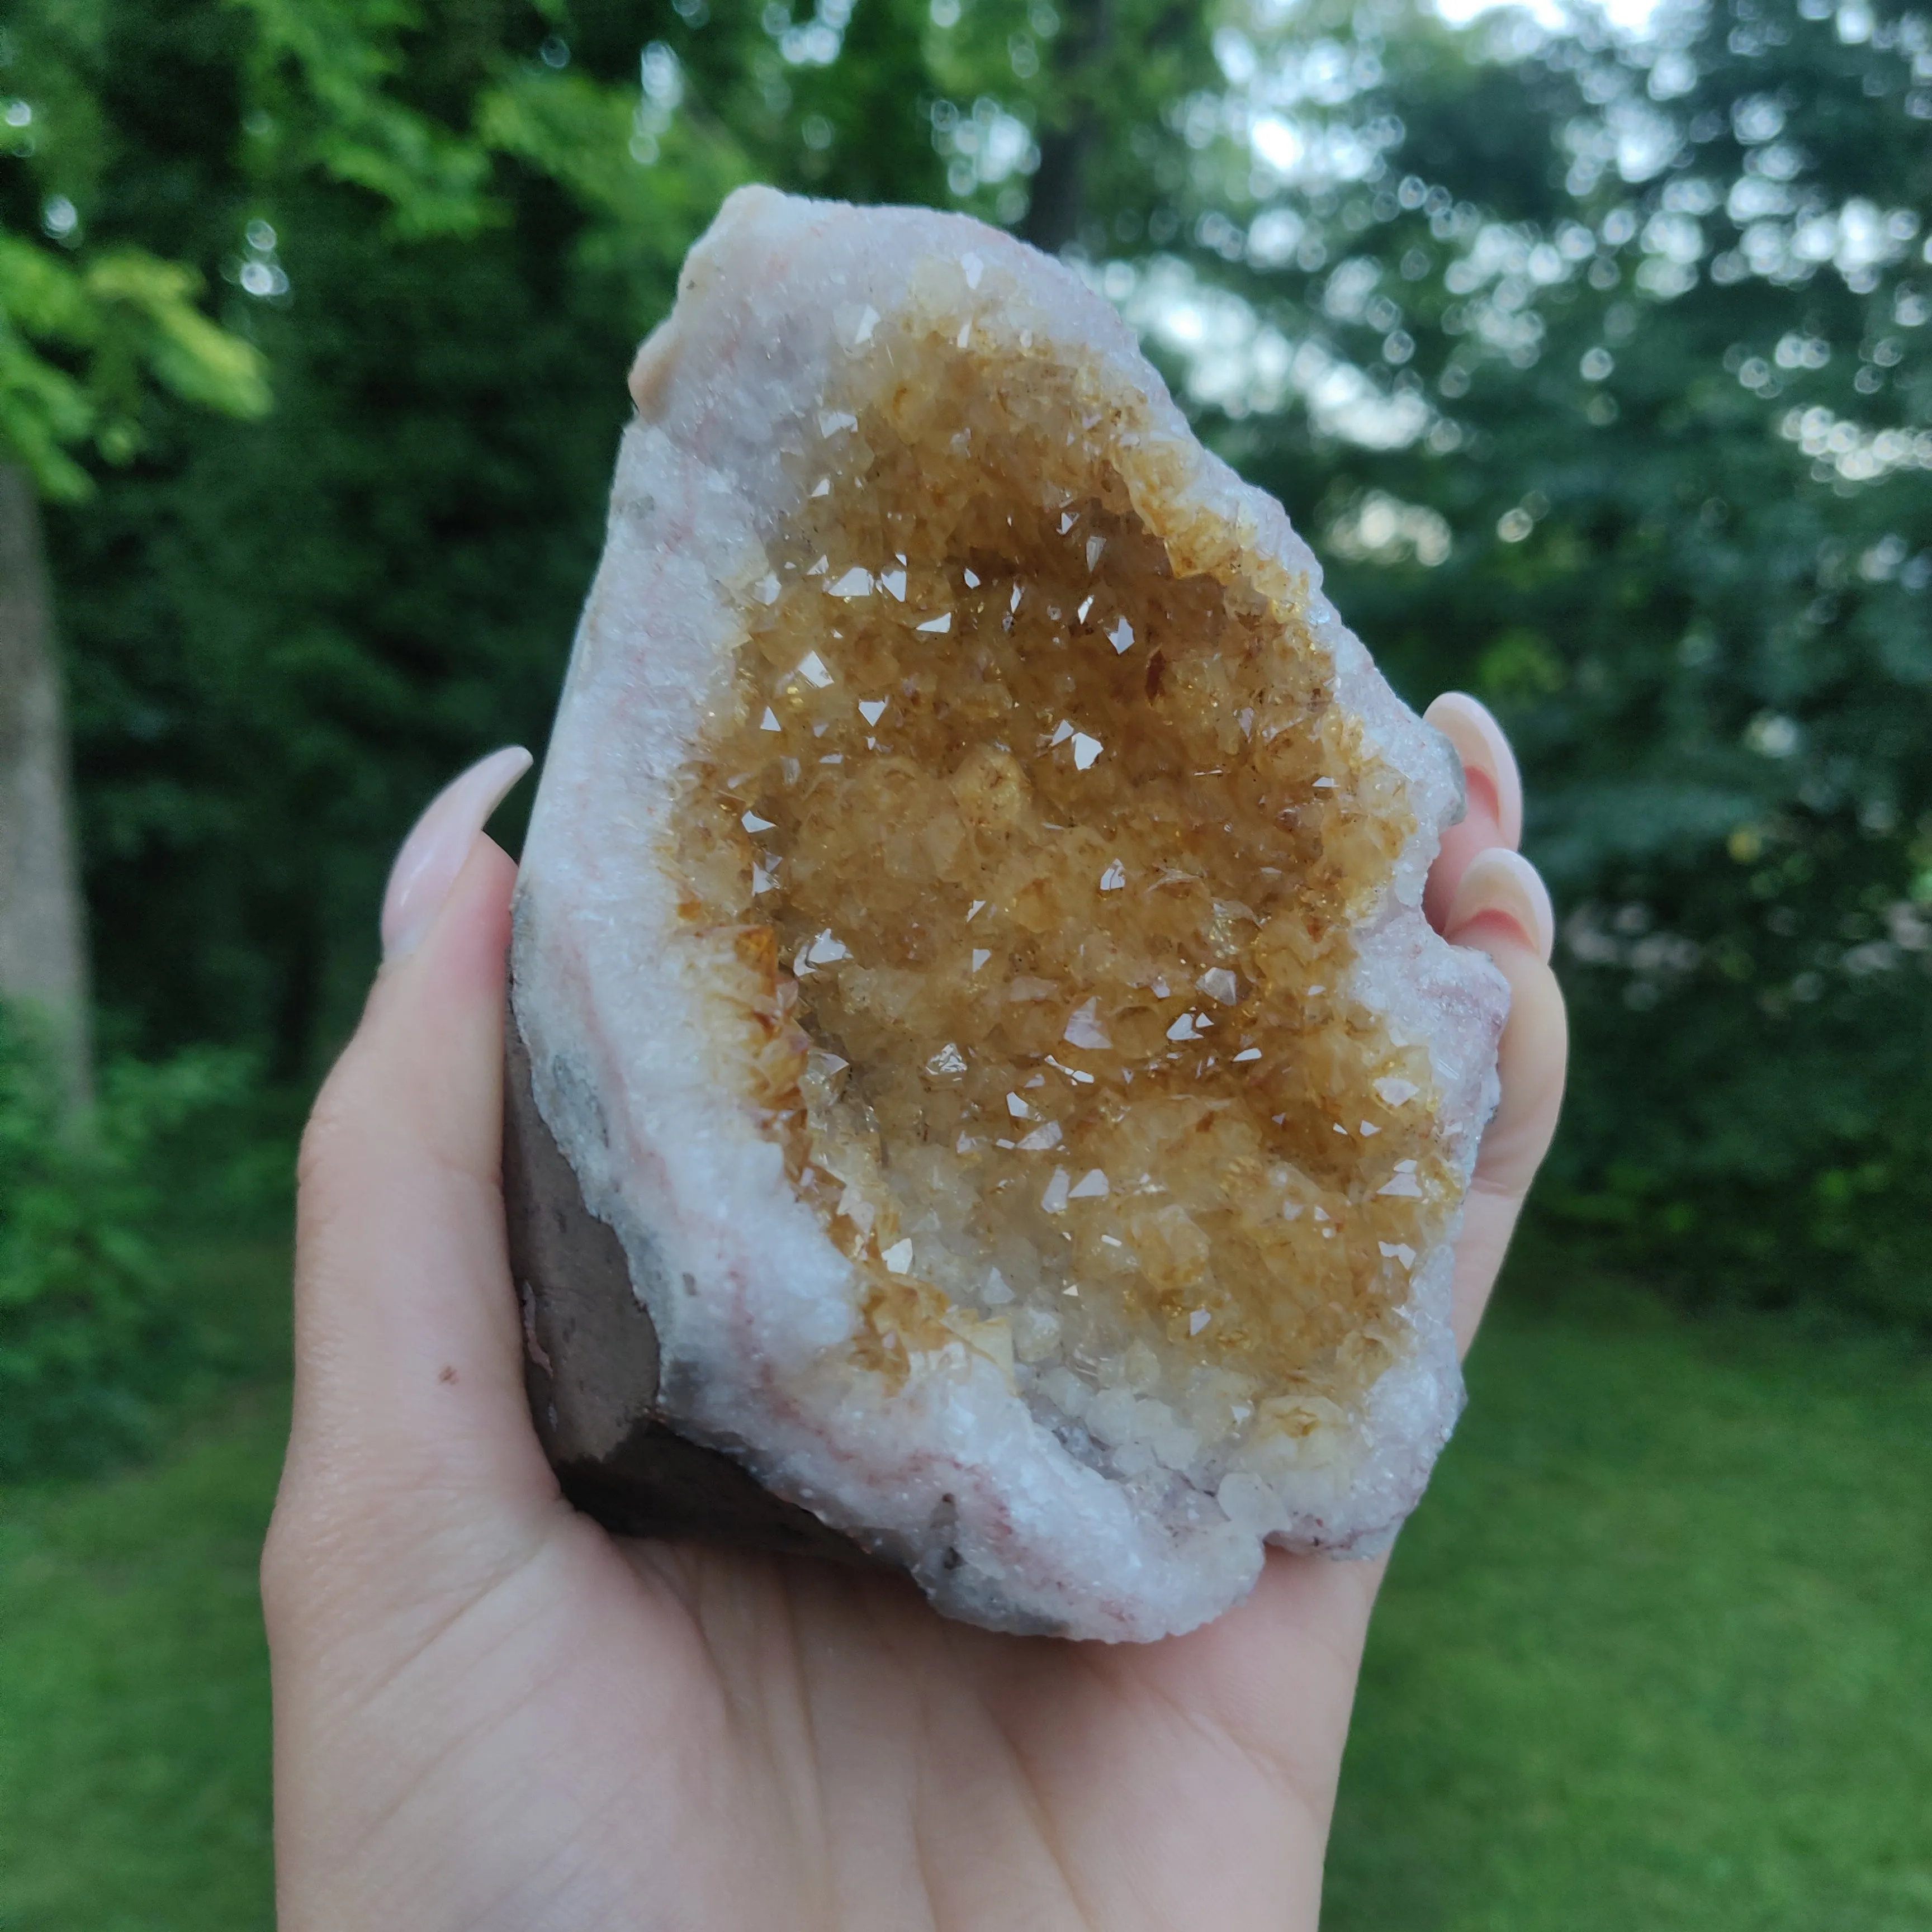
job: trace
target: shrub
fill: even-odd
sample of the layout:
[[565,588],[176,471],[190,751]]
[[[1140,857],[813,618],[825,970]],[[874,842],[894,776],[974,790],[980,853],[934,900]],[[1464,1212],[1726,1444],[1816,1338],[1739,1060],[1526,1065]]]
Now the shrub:
[[0,1004],[0,1476],[95,1466],[146,1441],[160,1402],[212,1362],[212,1339],[185,1300],[162,1225],[180,1218],[184,1186],[196,1166],[187,1145],[191,1127],[205,1146],[233,1123],[251,1085],[249,1063],[232,1052],[195,1048],[156,1064],[121,1058],[104,1069],[98,1101],[77,1118],[67,1109],[47,1030],[31,1010]]

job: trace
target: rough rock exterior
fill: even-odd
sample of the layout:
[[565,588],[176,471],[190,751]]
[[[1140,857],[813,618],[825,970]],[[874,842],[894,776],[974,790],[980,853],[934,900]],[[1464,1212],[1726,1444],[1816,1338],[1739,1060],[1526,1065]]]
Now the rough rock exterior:
[[[651,1341],[635,1408],[586,1448],[608,1520],[624,1431],[725,1452],[772,1494],[794,1540],[826,1523],[911,1573],[944,1611],[995,1628],[1141,1640],[1196,1627],[1246,1593],[1268,1544],[1357,1553],[1383,1547],[1418,1496],[1462,1401],[1448,1316],[1452,1244],[1494,1076],[1506,988],[1486,960],[1444,946],[1420,915],[1423,877],[1462,795],[1454,753],[1396,698],[1320,592],[1318,569],[1277,506],[1201,450],[1123,325],[1070,272],[964,218],[806,202],[756,189],[734,196],[687,263],[676,311],[639,354],[604,560],[584,614],[528,838],[517,907],[513,1006],[534,1112],[617,1252]],[[552,1361],[560,1306],[539,1278],[530,1310],[540,1414],[561,1462],[578,1382],[630,1358],[574,1316],[574,1367]],[[704,1527],[704,1501],[634,1525]]]

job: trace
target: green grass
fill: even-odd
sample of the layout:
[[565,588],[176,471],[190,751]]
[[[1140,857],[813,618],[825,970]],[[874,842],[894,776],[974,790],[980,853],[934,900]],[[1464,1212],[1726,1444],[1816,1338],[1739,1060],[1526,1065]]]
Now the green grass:
[[168,1424],[172,1446],[150,1466],[98,1480],[55,1480],[0,1486],[0,1927],[12,1932],[268,1932],[273,1924],[266,1657],[256,1592],[256,1564],[286,1438],[286,1244],[267,1240],[195,1247],[184,1258],[185,1300],[213,1336],[220,1369],[201,1376]]
[[9,1713],[0,1730],[0,1925],[26,1932],[265,1932],[272,1924],[266,1655],[256,1594],[255,1566],[286,1432],[285,1402],[257,1391],[152,1469],[104,1482],[10,1491],[0,1502],[0,1698]]
[[1403,1536],[1372,1636],[1330,1854],[1329,1932],[1621,1932],[1663,1927],[1762,1932],[1924,1932],[1932,1911],[1932,1363],[1872,1336],[1811,1337],[1766,1318],[1685,1321],[1654,1304],[1618,1296],[1552,1310],[1503,1306],[1472,1362],[1474,1405],[1424,1509]]
[[[1404,1537],[1372,1640],[1332,1851],[1328,1932],[1919,1932],[1932,1922],[1932,1841],[1922,1824],[1932,1771],[1932,1365],[1869,1336],[1820,1337],[1763,1318],[1683,1321],[1648,1301],[1600,1294],[1561,1306],[1504,1304],[1475,1359],[1475,1402],[1424,1509]],[[40,1485],[0,1495],[0,1926],[50,1932],[267,1932],[272,1923],[266,1666],[254,1598],[254,1560],[276,1478],[286,1406],[268,1382],[191,1426],[158,1463],[104,1482]]]

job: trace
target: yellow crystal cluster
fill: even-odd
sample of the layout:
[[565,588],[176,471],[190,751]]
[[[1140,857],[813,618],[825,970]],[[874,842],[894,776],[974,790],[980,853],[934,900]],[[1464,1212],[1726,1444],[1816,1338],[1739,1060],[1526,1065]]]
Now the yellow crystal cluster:
[[[790,1180],[863,1275],[862,1366],[901,1378],[919,1353],[961,1338],[998,1361],[1083,1450],[1117,1467],[1188,1467],[1268,1429],[1299,1435],[1354,1401],[1392,1356],[1412,1267],[1443,1237],[1460,1190],[1439,1144],[1430,1058],[1349,994],[1354,940],[1414,828],[1400,782],[1334,697],[1332,665],[1308,619],[1305,581],[1256,564],[1235,532],[1190,509],[1132,403],[1033,343],[1018,320],[973,307],[970,262],[930,264],[784,452],[802,507],[766,545],[771,572],[746,598],[733,691],[685,774],[671,854],[687,935],[709,950],[741,1090],[784,1150]],[[1158,1393],[1151,1432],[1108,1416]]]

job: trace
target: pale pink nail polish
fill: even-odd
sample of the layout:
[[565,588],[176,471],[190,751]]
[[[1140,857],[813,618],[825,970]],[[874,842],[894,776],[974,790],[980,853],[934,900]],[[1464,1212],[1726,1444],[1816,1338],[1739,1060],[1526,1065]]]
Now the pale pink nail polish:
[[1522,792],[1519,770],[1506,734],[1488,709],[1466,693],[1453,692],[1441,694],[1427,708],[1424,718],[1451,741],[1466,769],[1482,772],[1489,779],[1496,794],[1501,834],[1505,844],[1513,849],[1520,844],[1522,818]]
[[399,850],[388,883],[380,922],[385,963],[404,957],[417,946],[428,932],[488,819],[499,803],[534,761],[527,749],[514,746],[493,752],[453,780],[426,809]]
[[1553,908],[1546,887],[1534,866],[1516,852],[1493,847],[1480,854],[1470,864],[1458,886],[1444,925],[1444,935],[1454,943],[1459,933],[1486,913],[1498,913],[1516,924],[1546,964],[1552,955],[1556,934]]

